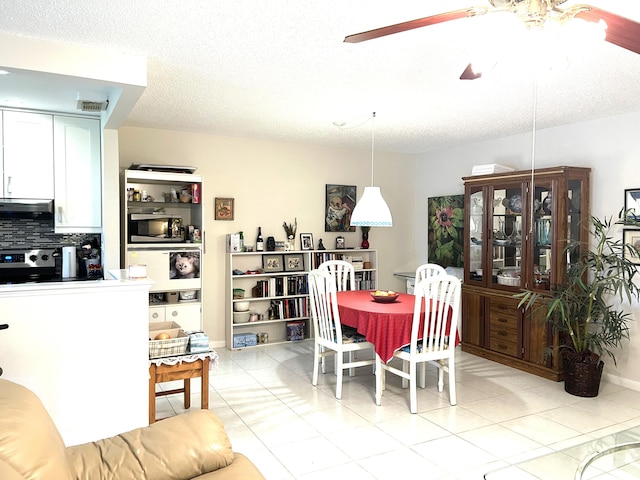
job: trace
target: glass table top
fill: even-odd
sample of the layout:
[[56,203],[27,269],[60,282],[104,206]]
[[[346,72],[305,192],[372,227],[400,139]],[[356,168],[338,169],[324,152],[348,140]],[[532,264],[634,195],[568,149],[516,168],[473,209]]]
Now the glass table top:
[[632,428],[598,438],[569,448],[511,465],[488,473],[483,476],[487,480],[535,480],[564,479],[568,480],[579,479],[633,479],[640,478],[640,425]]

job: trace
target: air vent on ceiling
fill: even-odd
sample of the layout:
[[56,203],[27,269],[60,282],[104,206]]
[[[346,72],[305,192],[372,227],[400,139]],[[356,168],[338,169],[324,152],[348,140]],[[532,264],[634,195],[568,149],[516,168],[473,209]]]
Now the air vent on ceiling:
[[84,100],[77,100],[77,108],[84,112],[98,112],[105,111],[108,107],[110,101],[106,100],[101,102],[90,101]]

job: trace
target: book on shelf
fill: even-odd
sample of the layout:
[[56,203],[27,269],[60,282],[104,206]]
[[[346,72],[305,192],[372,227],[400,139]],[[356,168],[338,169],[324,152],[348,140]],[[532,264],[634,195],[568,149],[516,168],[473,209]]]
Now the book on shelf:
[[359,255],[345,255],[344,260],[348,262],[353,266],[354,270],[363,270],[363,266],[364,262],[363,257]]

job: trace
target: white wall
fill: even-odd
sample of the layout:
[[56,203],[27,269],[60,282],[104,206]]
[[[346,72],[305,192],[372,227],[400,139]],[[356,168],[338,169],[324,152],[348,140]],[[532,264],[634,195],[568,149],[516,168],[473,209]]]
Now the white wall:
[[[224,345],[225,322],[225,234],[244,231],[247,244],[253,244],[259,225],[264,237],[273,236],[278,240],[284,240],[283,222],[292,223],[297,217],[298,233],[313,233],[315,246],[321,237],[326,248],[334,248],[336,233],[324,232],[325,184],[357,185],[359,197],[371,179],[371,152],[367,149],[342,149],[320,146],[303,145],[171,131],[137,128],[120,128],[119,135],[120,168],[127,168],[133,163],[177,164],[197,167],[197,173],[204,177],[203,202],[205,210],[206,251],[203,263],[203,314],[205,331],[218,346]],[[379,186],[393,213],[394,224],[392,228],[374,228],[370,233],[370,248],[379,250],[379,287],[400,290],[404,284],[393,273],[413,266],[413,257],[414,165],[413,155],[376,153],[375,168],[375,183]],[[235,221],[215,221],[213,217],[214,197],[233,197],[235,201]],[[359,247],[362,232],[344,233],[347,247]],[[111,193],[111,201],[118,202],[117,194]]]
[[[535,165],[539,167],[562,165],[591,167],[591,211],[596,217],[617,216],[618,212],[624,205],[624,188],[640,188],[640,177],[637,166],[640,155],[637,126],[640,122],[640,113],[633,113],[537,131]],[[463,193],[463,183],[460,177],[470,175],[473,165],[497,163],[520,169],[529,169],[531,165],[532,133],[468,144],[417,155],[416,177],[418,184],[416,191],[416,248],[414,255],[417,263],[426,260],[427,225],[427,198],[431,196]],[[631,322],[631,340],[617,356],[618,368],[608,359],[605,373],[610,379],[640,391],[640,369],[636,368],[640,360],[640,325]],[[630,309],[635,320],[640,319],[640,306],[636,303]]]

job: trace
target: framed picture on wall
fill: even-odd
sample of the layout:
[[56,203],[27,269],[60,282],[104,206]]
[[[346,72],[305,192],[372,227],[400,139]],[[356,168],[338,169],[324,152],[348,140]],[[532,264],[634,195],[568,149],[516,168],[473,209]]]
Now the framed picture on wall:
[[214,201],[214,216],[215,220],[234,220],[234,198],[226,198],[216,197]]
[[327,184],[325,195],[325,231],[330,232],[356,232],[356,227],[350,225],[350,218],[356,203],[356,186]]
[[625,189],[625,198],[624,207],[628,217],[634,218],[636,220],[640,220],[640,188],[633,189]]
[[464,202],[464,195],[448,195],[446,196],[428,197],[428,263],[435,263],[444,267],[463,267],[463,261]]
[[[623,241],[624,245],[631,245],[640,250],[640,230],[636,229],[623,229]],[[633,263],[640,266],[640,257],[632,254],[625,247],[623,254],[628,259]]]

